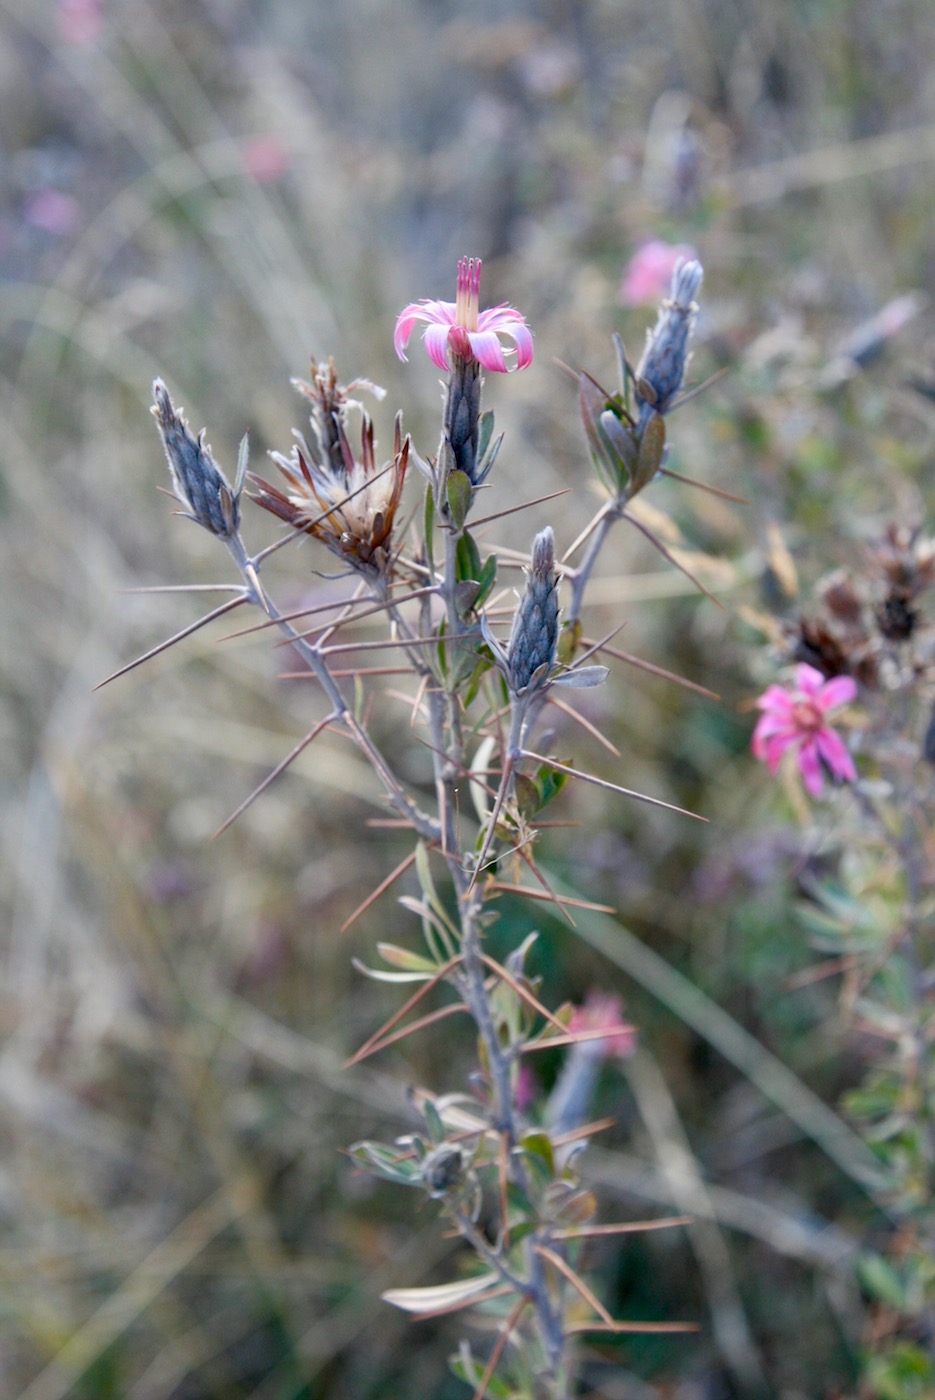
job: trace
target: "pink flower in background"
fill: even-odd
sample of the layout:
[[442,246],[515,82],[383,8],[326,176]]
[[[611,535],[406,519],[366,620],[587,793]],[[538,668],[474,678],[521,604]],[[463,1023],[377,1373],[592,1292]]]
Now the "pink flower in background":
[[533,339],[521,312],[505,304],[479,312],[479,292],[482,263],[480,259],[461,258],[458,265],[457,298],[455,303],[424,299],[406,306],[397,319],[394,337],[394,347],[400,359],[405,360],[408,343],[417,322],[425,322],[424,343],[431,359],[443,372],[450,369],[448,351],[468,360],[475,359],[488,371],[505,372],[509,369],[500,337],[504,336],[514,343],[507,352],[516,355],[515,369],[526,368],[533,360]]
[[98,39],[103,28],[103,18],[100,0],[60,0],[56,13],[56,25],[59,36],[63,42],[76,45],[87,45]]
[[76,225],[79,214],[79,205],[73,196],[56,189],[48,188],[32,190],[25,196],[23,207],[23,215],[26,223],[38,230],[56,237],[63,237],[70,233]]
[[271,183],[281,178],[291,167],[291,155],[284,143],[275,136],[258,136],[245,141],[241,152],[244,164],[250,175],[259,183]]
[[833,777],[853,783],[857,777],[853,759],[839,735],[827,722],[827,713],[854,700],[858,690],[855,682],[850,676],[839,676],[827,681],[816,668],[803,664],[796,667],[795,687],[770,686],[756,703],[763,712],[752,736],[752,750],[755,757],[767,763],[771,774],[776,772],[783,755],[789,748],[797,752],[797,761],[807,790],[814,797],[820,796],[823,786],[822,761]]
[[[569,1034],[589,1033],[590,1038],[581,1041],[574,1047],[577,1053],[598,1059],[627,1058],[634,1053],[636,1042],[636,1029],[632,1026],[621,1021],[623,1005],[621,998],[613,994],[592,990],[585,999],[584,1003],[573,1011],[568,1027]],[[598,1031],[606,1031],[606,1035],[600,1036],[594,1035]]]
[[643,244],[632,257],[625,268],[618,296],[621,303],[631,306],[657,302],[667,296],[673,272],[679,259],[690,261],[698,257],[691,245],[672,245],[660,240],[653,240]]

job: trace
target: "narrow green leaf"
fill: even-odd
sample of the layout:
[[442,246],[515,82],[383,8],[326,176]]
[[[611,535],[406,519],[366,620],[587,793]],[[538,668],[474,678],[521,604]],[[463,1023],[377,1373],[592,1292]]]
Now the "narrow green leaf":
[[427,484],[425,493],[424,512],[424,539],[426,560],[430,574],[434,573],[434,537],[435,515],[435,501],[433,488]]
[[362,1141],[352,1145],[349,1150],[350,1156],[359,1164],[380,1177],[405,1186],[414,1186],[421,1183],[419,1164],[409,1159],[400,1160],[398,1151],[378,1142]]
[[463,528],[470,509],[473,493],[473,486],[467,474],[460,470],[454,470],[448,474],[446,486],[448,504],[450,516],[456,530],[460,532]]
[[436,1145],[440,1144],[445,1140],[446,1132],[440,1116],[434,1104],[427,1098],[423,1101],[422,1109],[431,1140]]
[[498,563],[496,555],[491,554],[482,565],[477,580],[479,586],[473,606],[477,609],[483,606],[495,586],[497,577]]
[[640,442],[636,471],[633,480],[632,495],[636,494],[652,481],[661,465],[665,446],[665,422],[661,414],[653,413],[645,427]]
[[381,957],[390,965],[404,971],[417,972],[427,972],[433,975],[437,970],[437,965],[421,955],[395,945],[384,942],[377,942],[377,950]]
[[458,581],[464,581],[471,580],[478,583],[482,570],[482,565],[479,552],[473,538],[468,532],[464,532],[458,540],[456,555],[456,573]]

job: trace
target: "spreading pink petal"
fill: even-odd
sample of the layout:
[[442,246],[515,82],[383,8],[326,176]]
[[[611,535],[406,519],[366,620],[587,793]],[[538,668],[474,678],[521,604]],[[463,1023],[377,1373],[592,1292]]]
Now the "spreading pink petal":
[[824,713],[853,701],[857,694],[857,684],[851,676],[838,676],[826,682],[820,694],[819,701]]
[[426,328],[423,335],[424,344],[427,352],[432,361],[445,373],[450,368],[447,355],[448,343],[453,328],[447,325],[430,324]]
[[667,295],[674,269],[679,260],[690,261],[697,258],[696,250],[689,245],[672,245],[660,240],[652,240],[643,244],[635,253],[626,266],[618,295],[624,305],[632,306],[659,301]]
[[495,372],[508,372],[508,367],[500,341],[495,331],[479,331],[467,332],[468,343],[473,356],[485,369]]
[[815,668],[807,664],[801,664],[796,667],[796,683],[797,689],[806,695],[812,696],[820,693],[825,683],[825,679],[822,673]]
[[800,769],[807,791],[814,797],[820,796],[823,788],[823,774],[816,744],[810,741],[801,748],[798,759]]
[[[404,361],[409,341],[417,322],[427,323],[423,337],[429,357],[442,369],[450,369],[450,355],[474,358],[487,370],[503,373],[510,369],[506,354],[515,355],[514,369],[524,369],[532,362],[534,350],[532,335],[521,312],[505,304],[479,312],[478,305],[481,265],[479,260],[461,259],[458,271],[458,301],[454,303],[426,299],[406,306],[397,319],[393,340],[395,352]],[[501,336],[512,342],[505,353]]]
[[819,753],[834,777],[846,781],[856,781],[857,775],[852,756],[838,734],[833,729],[825,728],[817,734],[815,742]]
[[788,691],[779,685],[773,684],[758,699],[756,703],[759,708],[765,711],[785,713],[791,716],[793,712],[794,700]]

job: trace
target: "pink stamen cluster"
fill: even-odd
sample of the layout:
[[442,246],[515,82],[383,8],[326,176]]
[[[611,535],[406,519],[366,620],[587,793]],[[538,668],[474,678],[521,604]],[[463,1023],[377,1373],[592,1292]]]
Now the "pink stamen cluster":
[[823,764],[835,779],[852,782],[858,778],[854,762],[842,739],[827,722],[827,713],[854,700],[858,691],[855,681],[848,675],[826,680],[816,668],[803,664],[796,667],[795,686],[788,688],[778,685],[770,686],[756,703],[763,712],[752,736],[752,750],[755,757],[767,763],[771,773],[775,773],[785,752],[793,749],[806,788],[812,796],[820,796],[823,788]]
[[[515,369],[525,369],[533,360],[533,338],[521,312],[505,304],[479,312],[479,295],[482,264],[480,259],[463,258],[459,261],[456,301],[452,303],[427,299],[406,306],[397,319],[394,335],[394,347],[400,359],[407,360],[406,350],[417,321],[426,323],[423,338],[427,352],[434,363],[446,373],[452,367],[448,355],[455,355],[464,360],[475,359],[484,369],[495,372],[506,372],[511,368],[506,359],[506,353],[516,355]],[[512,342],[505,353],[500,336]]]

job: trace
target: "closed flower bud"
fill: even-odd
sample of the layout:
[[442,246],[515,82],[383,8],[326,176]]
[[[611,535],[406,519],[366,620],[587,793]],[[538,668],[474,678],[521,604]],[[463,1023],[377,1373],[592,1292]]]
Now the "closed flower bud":
[[164,446],[172,477],[175,494],[189,517],[220,538],[227,539],[236,534],[240,523],[239,494],[233,490],[213,458],[210,448],[204,440],[204,430],[195,438],[189,429],[181,412],[175,409],[164,382],[157,378],[153,384],[154,404],[152,409]]
[[547,527],[535,537],[525,591],[515,615],[508,651],[510,689],[517,693],[524,691],[539,673],[544,681],[555,664],[558,633],[558,603],[554,551],[554,537],[551,527]]
[[656,325],[647,335],[646,347],[637,371],[637,402],[640,408],[640,429],[644,428],[654,412],[664,415],[671,407],[682,386],[689,356],[688,347],[698,309],[694,299],[702,283],[703,266],[696,260],[686,262],[680,260],[673,273],[670,295],[661,306]]

